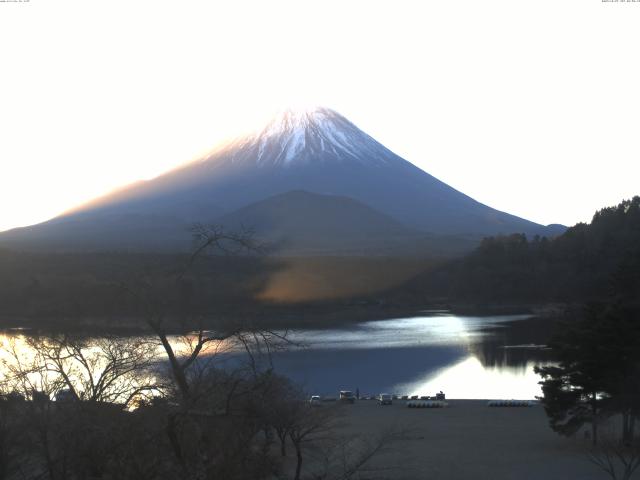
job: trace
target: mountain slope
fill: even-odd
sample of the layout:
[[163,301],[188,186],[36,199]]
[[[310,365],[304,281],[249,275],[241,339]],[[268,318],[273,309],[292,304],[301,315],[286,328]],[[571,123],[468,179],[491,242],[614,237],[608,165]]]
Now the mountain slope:
[[104,212],[96,215],[77,215],[62,217],[31,227],[17,228],[0,234],[0,245],[17,250],[66,252],[83,251],[183,251],[189,247],[191,237],[189,230],[194,224],[173,216],[135,213]]
[[258,238],[269,243],[272,248],[290,253],[346,253],[352,251],[384,251],[416,243],[424,237],[423,233],[405,227],[393,219],[350,198],[316,194],[303,191],[290,191],[249,205],[215,220],[220,224],[232,229],[238,229],[249,225]]
[[93,203],[88,208],[132,208],[142,212],[155,211],[160,207],[173,214],[175,204],[190,201],[231,211],[248,204],[276,194],[299,189],[322,194],[349,196],[395,218],[408,226],[439,234],[465,233],[488,234],[520,232],[539,233],[544,227],[512,215],[487,207],[438,180],[390,151],[336,112],[322,108],[304,112],[284,112],[259,132],[236,140],[206,156],[201,160]]
[[[238,139],[212,152],[202,159],[148,181],[139,182],[96,200],[51,222],[6,234],[0,234],[0,244],[30,242],[46,233],[62,238],[68,221],[84,224],[86,230],[94,229],[100,218],[107,218],[126,238],[129,227],[124,224],[118,228],[117,219],[135,215],[145,219],[162,218],[161,228],[169,228],[168,217],[181,224],[197,221],[208,222],[266,198],[292,191],[301,190],[313,193],[351,198],[392,218],[407,228],[439,235],[469,235],[476,236],[517,232],[544,234],[547,230],[543,226],[488,207],[457,191],[393,153],[336,112],[328,109],[320,108],[301,112],[287,111],[278,116],[261,131]],[[326,231],[325,239],[330,240],[341,232]],[[103,248],[102,244],[88,242],[87,247]]]

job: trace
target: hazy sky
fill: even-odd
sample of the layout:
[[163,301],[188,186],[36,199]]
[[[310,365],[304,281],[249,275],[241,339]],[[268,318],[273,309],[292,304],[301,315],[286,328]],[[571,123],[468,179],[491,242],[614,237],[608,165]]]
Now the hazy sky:
[[166,1],[93,1],[25,0],[21,3],[0,2],[0,230],[41,221],[119,185],[154,176],[191,158],[229,136],[257,124],[276,108],[301,104],[320,104],[335,109],[397,153],[447,183],[486,204],[541,223],[589,221],[594,210],[640,193],[640,4],[586,0],[339,1],[244,2]]

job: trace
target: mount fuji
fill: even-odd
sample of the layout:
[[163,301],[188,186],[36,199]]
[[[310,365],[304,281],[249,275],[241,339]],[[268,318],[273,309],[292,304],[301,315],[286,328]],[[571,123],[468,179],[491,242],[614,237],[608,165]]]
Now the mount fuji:
[[409,244],[417,248],[431,248],[436,237],[477,239],[487,235],[517,233],[553,235],[563,231],[561,226],[544,226],[489,207],[454,189],[392,152],[335,111],[323,107],[301,111],[286,110],[275,117],[264,128],[223,145],[196,161],[147,181],[137,182],[44,223],[0,233],[0,245],[16,248],[46,250],[182,250],[189,247],[189,236],[184,232],[193,222],[218,223],[232,227],[242,225],[256,228],[258,235],[288,246],[290,251],[336,253],[346,250],[357,252],[360,244],[368,251],[389,252],[391,247],[404,251]]

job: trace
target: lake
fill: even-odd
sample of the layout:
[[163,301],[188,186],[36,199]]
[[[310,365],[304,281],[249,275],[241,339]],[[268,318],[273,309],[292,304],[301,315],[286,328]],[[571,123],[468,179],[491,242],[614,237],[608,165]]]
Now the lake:
[[[403,395],[433,395],[442,390],[448,398],[467,399],[532,399],[542,394],[538,383],[540,379],[533,371],[534,365],[548,364],[551,360],[548,350],[541,348],[548,340],[550,329],[548,321],[527,315],[481,316],[463,316],[431,311],[413,317],[363,322],[336,328],[295,330],[288,333],[288,338],[298,345],[271,354],[270,361],[277,372],[288,376],[300,383],[309,394],[336,396],[339,390],[359,390],[361,395],[374,395],[382,392]],[[24,359],[29,360],[34,355],[25,341],[27,332],[9,332],[1,336],[0,360],[7,357],[7,345],[14,344]],[[228,349],[218,347],[218,356],[207,360],[222,368],[246,361],[247,355],[234,346]],[[177,351],[181,350],[182,337],[174,337],[172,341]],[[158,344],[159,359],[165,355]]]
[[292,332],[291,339],[305,343],[304,347],[274,354],[273,363],[276,370],[289,376],[301,383],[309,393],[335,396],[340,389],[359,391],[362,396],[384,392],[405,395],[432,395],[441,390],[450,398],[479,399],[507,398],[514,399],[532,399],[541,394],[538,377],[533,370],[534,366],[551,362],[549,351],[540,348],[547,340],[549,329],[541,324],[545,320],[535,319],[528,315],[480,316],[461,316],[429,311],[422,316],[365,322],[346,327],[323,330],[301,330]]

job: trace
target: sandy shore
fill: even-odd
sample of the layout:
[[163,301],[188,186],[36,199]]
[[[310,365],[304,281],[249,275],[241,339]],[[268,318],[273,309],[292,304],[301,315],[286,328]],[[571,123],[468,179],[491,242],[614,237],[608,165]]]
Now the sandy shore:
[[386,429],[398,428],[407,432],[374,460],[374,465],[386,469],[366,478],[453,480],[462,479],[559,480],[576,479],[587,480],[607,477],[585,458],[590,444],[586,439],[567,439],[556,434],[549,428],[543,408],[538,405],[531,407],[488,407],[485,400],[448,400],[449,408],[419,409],[407,408],[404,401],[396,401],[390,406],[380,406],[374,401],[360,401],[353,405],[345,405],[343,422],[346,431],[355,434],[373,435]]

